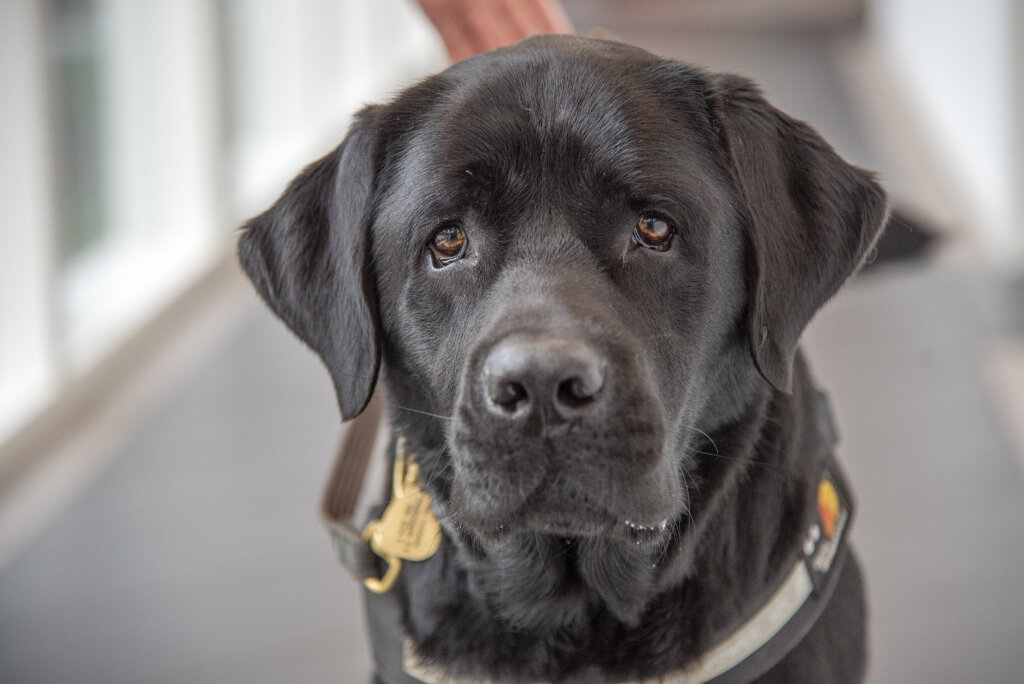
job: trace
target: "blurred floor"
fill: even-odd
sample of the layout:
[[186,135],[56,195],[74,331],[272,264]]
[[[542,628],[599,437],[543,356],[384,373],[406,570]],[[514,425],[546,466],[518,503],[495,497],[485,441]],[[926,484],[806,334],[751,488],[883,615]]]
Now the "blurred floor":
[[110,465],[84,494],[0,577],[0,681],[21,684],[67,682],[365,682],[369,672],[355,584],[341,569],[314,512],[339,432],[332,391],[315,358],[252,301],[243,321],[170,391],[117,446]]
[[[177,379],[161,400],[111,445],[107,468],[0,573],[0,682],[366,682],[369,669],[355,585],[336,562],[314,512],[339,431],[329,380],[313,356],[250,298],[238,324]],[[1022,297],[975,264],[937,260],[924,265],[885,267],[855,280],[814,322],[805,339],[817,377],[833,398],[843,438],[841,449],[861,504],[853,538],[868,572],[871,605],[872,683],[1018,682],[1024,674],[1024,478],[1008,425],[1018,410],[987,381],[998,373],[998,351],[1022,339]],[[752,75],[779,106],[812,123],[848,157],[868,167],[876,157],[841,86],[827,37],[807,33],[782,38],[732,35],[679,38],[648,31],[633,37],[649,49]]]

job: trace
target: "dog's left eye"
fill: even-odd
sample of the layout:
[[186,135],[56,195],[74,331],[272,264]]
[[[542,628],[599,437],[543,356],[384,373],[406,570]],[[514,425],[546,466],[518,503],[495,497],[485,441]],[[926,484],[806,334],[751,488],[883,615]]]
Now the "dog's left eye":
[[643,214],[638,220],[632,235],[633,241],[640,246],[657,251],[665,251],[669,248],[675,231],[669,223],[655,215]]
[[464,255],[468,240],[464,230],[459,225],[446,225],[435,232],[428,244],[435,268],[441,268],[459,259]]

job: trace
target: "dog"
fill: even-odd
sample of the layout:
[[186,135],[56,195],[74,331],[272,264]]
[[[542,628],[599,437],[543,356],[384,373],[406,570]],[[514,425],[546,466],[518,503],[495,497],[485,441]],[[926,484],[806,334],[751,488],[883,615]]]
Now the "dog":
[[[423,662],[464,681],[674,681],[756,613],[818,537],[819,480],[833,443],[798,342],[811,317],[864,262],[888,215],[887,197],[872,175],[845,162],[810,127],[778,111],[743,77],[704,71],[624,44],[573,37],[544,36],[466,60],[357,115],[342,145],[304,170],[270,209],[243,226],[238,248],[241,265],[266,303],[322,360],[333,379],[342,418],[360,415],[381,379],[393,429],[416,455],[420,486],[430,495],[444,532],[439,551],[424,562],[405,563],[396,590],[405,638]],[[733,679],[794,683],[861,682],[865,668],[865,604],[861,573],[848,553],[822,607],[783,651]]]

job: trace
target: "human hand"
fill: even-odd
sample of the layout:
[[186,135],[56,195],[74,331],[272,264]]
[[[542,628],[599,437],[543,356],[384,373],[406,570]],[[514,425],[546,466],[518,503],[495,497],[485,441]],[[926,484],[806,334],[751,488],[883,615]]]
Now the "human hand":
[[489,50],[514,43],[528,36],[540,33],[573,33],[573,28],[558,0],[418,0],[425,14],[437,29],[453,62],[460,61]]

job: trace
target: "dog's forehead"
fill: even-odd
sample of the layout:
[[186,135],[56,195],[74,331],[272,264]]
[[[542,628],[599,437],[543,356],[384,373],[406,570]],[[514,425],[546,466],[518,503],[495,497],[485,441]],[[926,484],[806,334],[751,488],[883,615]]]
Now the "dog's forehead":
[[477,167],[513,173],[527,168],[536,172],[542,165],[558,162],[563,168],[573,161],[621,168],[623,159],[635,154],[637,140],[631,125],[639,119],[636,110],[643,86],[637,83],[629,84],[623,73],[611,73],[588,61],[545,54],[536,59],[496,61],[486,71],[453,86],[441,115],[422,133],[440,143],[435,147],[437,156],[456,169]]
[[[568,184],[593,191],[596,182],[610,188],[657,182],[659,175],[679,179],[681,157],[694,176],[707,171],[710,122],[699,84],[687,89],[684,78],[670,84],[665,63],[645,53],[646,59],[541,50],[522,50],[494,56],[473,67],[463,66],[445,79],[442,94],[431,101],[430,112],[408,138],[400,163],[400,174],[423,190],[432,184],[449,189],[463,185],[498,185],[501,192]],[[695,85],[702,82],[694,71],[688,73]]]

